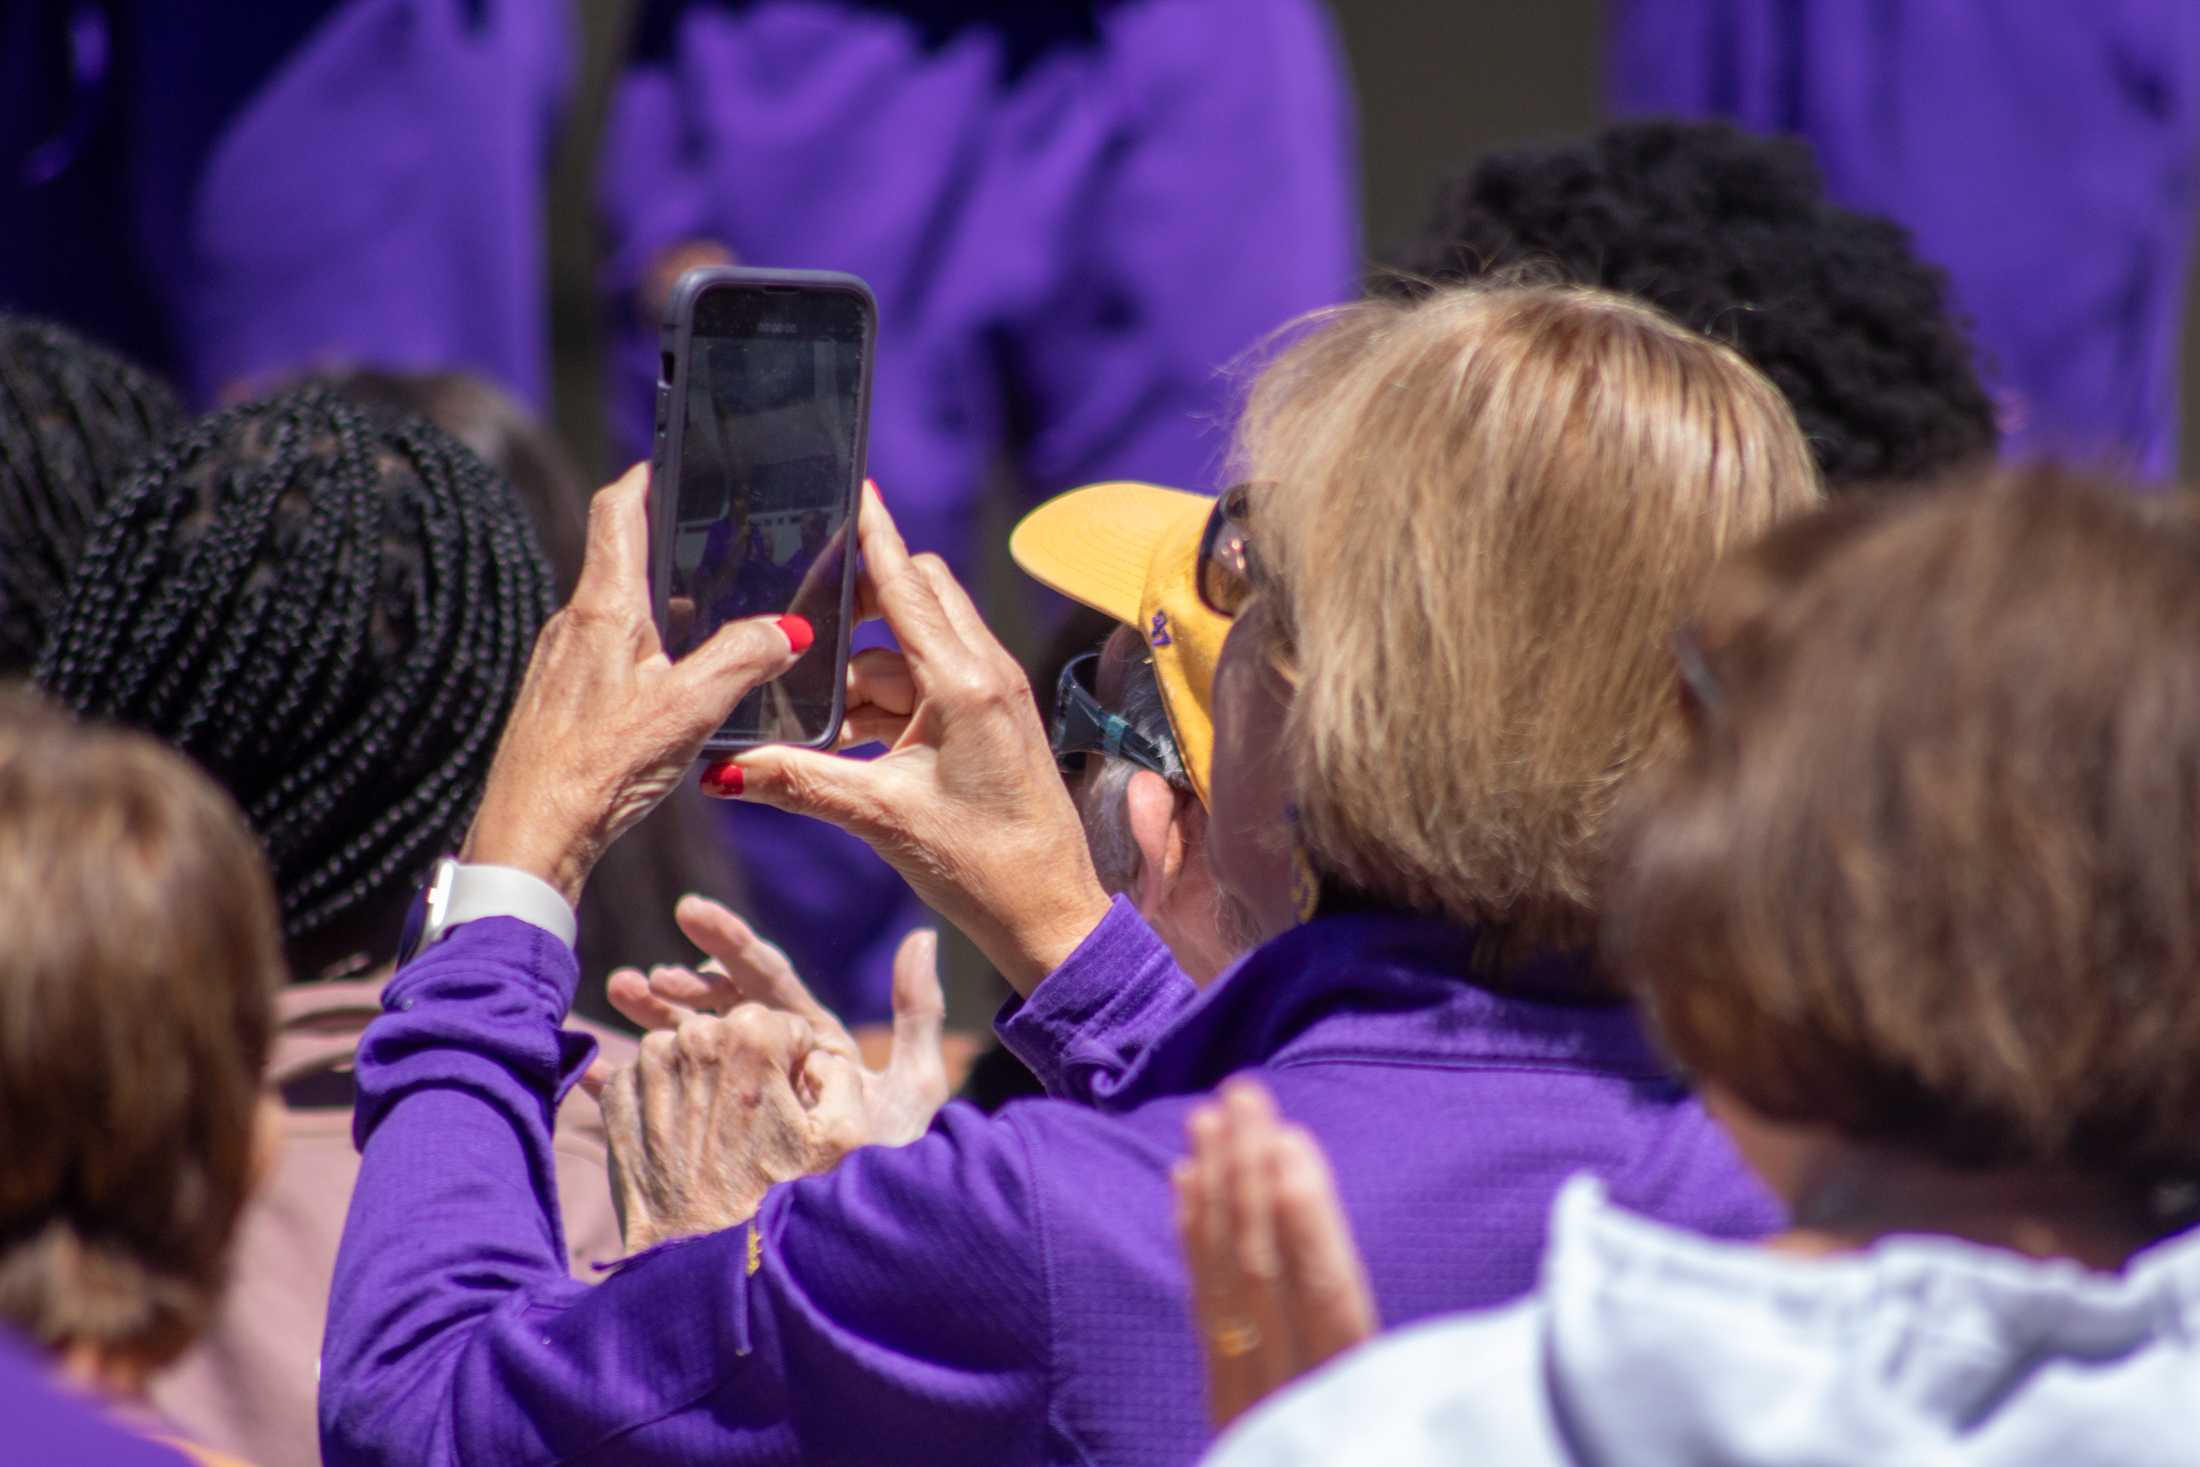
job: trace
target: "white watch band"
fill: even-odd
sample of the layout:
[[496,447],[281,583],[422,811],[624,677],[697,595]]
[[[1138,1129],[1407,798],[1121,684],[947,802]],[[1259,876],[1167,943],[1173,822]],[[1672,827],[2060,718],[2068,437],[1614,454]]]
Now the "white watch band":
[[432,924],[422,945],[428,946],[460,924],[491,917],[509,917],[524,921],[554,935],[570,949],[577,939],[577,923],[574,911],[557,890],[538,877],[520,869],[496,865],[452,863],[441,911],[432,914]]

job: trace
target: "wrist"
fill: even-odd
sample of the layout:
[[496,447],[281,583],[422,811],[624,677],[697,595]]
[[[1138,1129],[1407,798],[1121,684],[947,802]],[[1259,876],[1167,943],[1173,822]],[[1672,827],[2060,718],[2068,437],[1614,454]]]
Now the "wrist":
[[533,875],[553,888],[571,906],[578,910],[581,893],[594,866],[594,855],[587,841],[521,822],[516,823],[493,819],[486,810],[470,829],[457,857],[462,863],[510,867]]
[[1112,901],[1094,878],[1089,878],[1043,912],[1035,913],[1004,935],[1003,952],[988,954],[1009,984],[1022,996],[1028,998],[1042,980],[1064,964],[1107,915]]

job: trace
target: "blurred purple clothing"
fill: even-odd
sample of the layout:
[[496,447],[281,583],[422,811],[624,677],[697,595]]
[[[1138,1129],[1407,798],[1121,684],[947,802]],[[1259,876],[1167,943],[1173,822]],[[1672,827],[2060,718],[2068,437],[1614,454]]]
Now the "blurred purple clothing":
[[189,1467],[181,1452],[123,1430],[103,1419],[102,1410],[88,1400],[73,1397],[49,1382],[43,1365],[11,1339],[0,1339],[0,1433],[0,1460],[12,1463],[78,1467]]
[[191,6],[159,0],[58,0],[10,18],[0,76],[14,89],[0,100],[0,216],[29,222],[0,244],[0,302],[81,324],[171,375],[199,402],[282,375],[344,362],[402,371],[457,369],[489,376],[542,410],[547,404],[548,308],[543,218],[549,157],[572,59],[566,0],[297,0],[281,6]]
[[[978,564],[984,490],[1002,467],[1035,499],[1096,479],[1133,478],[1212,489],[1234,404],[1225,366],[1291,317],[1356,295],[1359,266],[1352,110],[1337,39],[1316,0],[656,0],[643,9],[633,62],[616,91],[599,180],[611,255],[605,282],[619,334],[611,405],[628,458],[647,456],[659,341],[634,306],[634,289],[660,251],[686,240],[711,239],[750,265],[850,270],[877,293],[881,319],[868,462],[912,547],[939,552],[966,579]],[[891,951],[922,911],[886,867],[839,833],[749,806],[726,813],[743,864],[789,902],[769,927],[805,974],[851,1022],[887,1017]],[[793,890],[783,872],[818,884]]]
[[[357,1129],[365,1154],[336,1274],[322,1374],[323,1455],[329,1466],[477,1462],[1047,1464],[1192,1462],[1211,1438],[1167,1178],[1191,1103],[1230,1073],[1253,1072],[1327,1148],[1388,1323],[1515,1299],[1533,1285],[1551,1200],[1571,1172],[1598,1175],[1618,1203],[1686,1228],[1751,1238],[1777,1227],[1777,1213],[1708,1118],[1665,1074],[1626,1007],[1541,1004],[1494,994],[1467,981],[1473,934],[1411,916],[1360,914],[1320,919],[1261,948],[1191,1002],[1114,1075],[1107,1111],[1058,1099],[1024,1101],[989,1119],[954,1103],[915,1144],[857,1151],[828,1173],[774,1187],[753,1223],[649,1251],[592,1288],[566,1277],[548,1144],[551,1106],[589,1061],[590,1045],[557,1029],[576,982],[570,954],[551,936],[505,918],[468,924],[397,976],[359,1051]],[[1157,937],[1121,902],[1024,1010],[1060,1047],[1127,1051],[1107,1036],[1117,995],[1178,983]]]
[[2200,159],[2200,6],[2189,0],[2089,0],[2082,4],[2013,5],[2007,0],[1918,0],[1902,4],[1823,0],[1621,0],[1613,12],[1611,61],[1614,110],[1621,115],[1721,116],[1760,131],[1797,133],[1815,144],[1833,196],[1851,206],[1888,214],[1913,230],[1922,253],[1950,270],[1961,305],[1975,318],[1984,371],[2004,405],[2008,446],[2017,453],[2112,454],[2157,479],[2175,473],[2178,447],[2178,366]]

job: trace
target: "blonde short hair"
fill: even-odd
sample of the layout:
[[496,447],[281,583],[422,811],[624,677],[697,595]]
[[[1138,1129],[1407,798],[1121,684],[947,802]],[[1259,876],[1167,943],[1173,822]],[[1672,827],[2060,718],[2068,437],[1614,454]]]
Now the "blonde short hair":
[[1238,433],[1244,477],[1272,485],[1253,497],[1253,528],[1300,679],[1286,734],[1298,774],[1300,837],[1325,879],[1385,902],[1505,931],[1537,946],[1586,944],[1592,934],[1590,888],[1617,785],[1669,741],[1673,691],[1668,643],[1721,555],[1820,500],[1816,470],[1781,393],[1733,352],[1624,297],[1575,287],[1500,284],[1443,289],[1411,303],[1371,301],[1337,309],[1287,349],[1255,381]]

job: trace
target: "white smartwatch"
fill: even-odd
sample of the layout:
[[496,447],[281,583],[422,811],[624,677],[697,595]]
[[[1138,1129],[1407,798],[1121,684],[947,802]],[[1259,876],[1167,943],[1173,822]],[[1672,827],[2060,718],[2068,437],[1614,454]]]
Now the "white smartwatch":
[[537,876],[517,868],[482,864],[465,864],[447,856],[439,860],[408,915],[397,959],[401,967],[459,925],[490,917],[512,917],[554,935],[570,949],[576,941],[577,925],[574,910],[557,890]]

